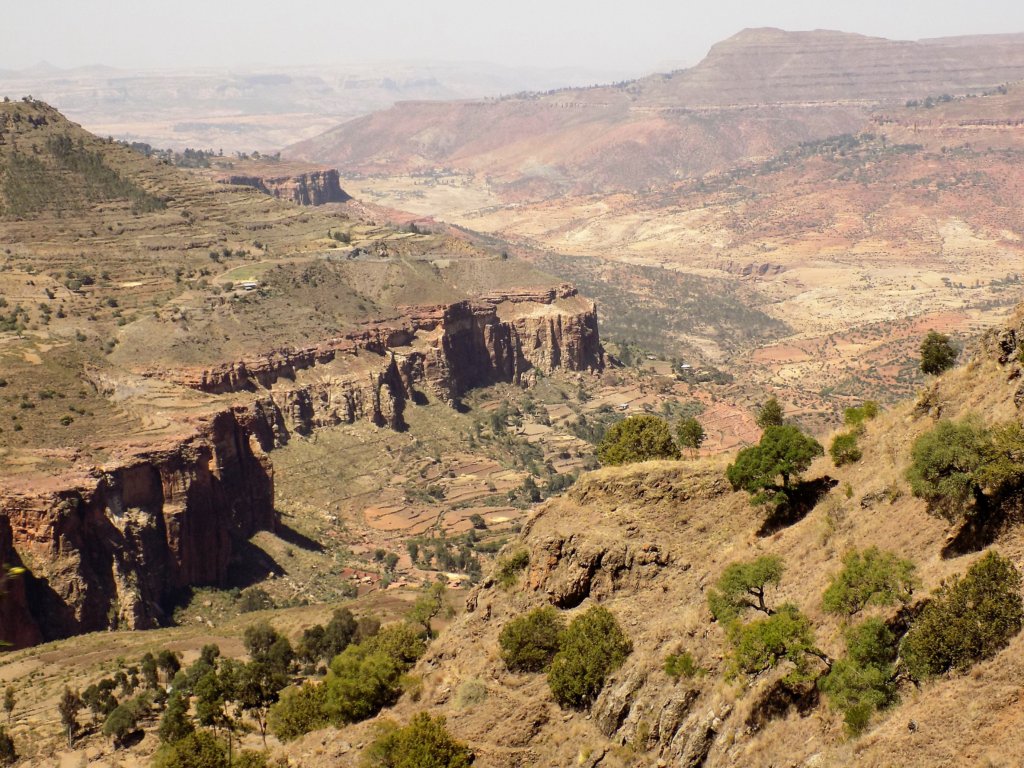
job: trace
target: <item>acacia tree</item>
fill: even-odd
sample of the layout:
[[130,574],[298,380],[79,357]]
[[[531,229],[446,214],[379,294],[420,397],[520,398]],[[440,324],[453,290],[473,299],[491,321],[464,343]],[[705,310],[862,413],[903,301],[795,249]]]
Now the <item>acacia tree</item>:
[[823,607],[826,612],[854,616],[870,605],[891,605],[896,603],[907,604],[910,600],[916,583],[914,563],[900,558],[893,553],[880,550],[876,547],[870,547],[862,552],[850,551],[843,558],[844,569],[833,576],[823,596]]
[[823,454],[824,450],[818,441],[791,425],[767,426],[758,445],[749,447],[739,452],[734,463],[727,468],[726,476],[734,490],[744,489],[750,493],[754,504],[771,503],[777,508],[788,502],[792,488],[791,481],[808,468],[814,458]]
[[771,616],[775,612],[766,604],[766,590],[769,586],[778,587],[785,568],[782,559],[776,556],[762,556],[751,562],[735,563],[727,567],[716,583],[716,588],[710,591],[708,598],[709,607],[716,620],[726,622],[735,620],[745,608],[752,608]]

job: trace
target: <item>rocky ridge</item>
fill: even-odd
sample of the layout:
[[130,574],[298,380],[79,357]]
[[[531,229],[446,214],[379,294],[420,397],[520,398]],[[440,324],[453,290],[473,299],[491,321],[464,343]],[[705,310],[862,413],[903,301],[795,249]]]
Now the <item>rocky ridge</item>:
[[329,203],[343,203],[353,199],[340,186],[338,170],[333,169],[323,169],[291,175],[278,176],[256,175],[229,175],[216,179],[221,183],[251,187],[263,193],[304,206],[317,206]]

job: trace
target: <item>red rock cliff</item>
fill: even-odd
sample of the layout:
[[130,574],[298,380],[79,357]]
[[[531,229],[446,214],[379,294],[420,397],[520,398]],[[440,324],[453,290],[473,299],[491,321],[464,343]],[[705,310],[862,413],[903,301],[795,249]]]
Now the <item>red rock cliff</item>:
[[222,183],[252,187],[264,193],[280,199],[289,200],[300,205],[315,206],[331,203],[344,203],[352,198],[341,188],[338,171],[334,169],[325,169],[289,176],[278,176],[232,175],[217,179]]

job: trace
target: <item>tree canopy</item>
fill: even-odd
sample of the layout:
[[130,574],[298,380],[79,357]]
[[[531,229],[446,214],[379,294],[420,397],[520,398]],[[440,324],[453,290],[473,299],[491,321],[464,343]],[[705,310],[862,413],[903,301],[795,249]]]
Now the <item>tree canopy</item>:
[[695,456],[707,437],[704,429],[700,422],[694,417],[689,417],[680,421],[677,427],[677,435],[679,443],[681,447],[689,450]]
[[556,700],[562,707],[581,707],[589,704],[600,692],[607,676],[621,665],[632,650],[632,644],[620,627],[613,614],[602,606],[594,606],[573,619],[561,637],[561,648],[555,656],[548,673],[548,683]]
[[891,605],[897,603],[905,604],[909,602],[916,584],[915,567],[911,561],[900,558],[893,553],[880,550],[876,547],[870,547],[862,552],[850,551],[843,558],[843,569],[833,576],[823,596],[823,607],[826,612],[852,616],[862,611],[870,605]]
[[716,588],[710,591],[708,597],[709,607],[717,621],[728,622],[736,619],[745,608],[752,608],[770,615],[774,612],[766,603],[766,588],[770,586],[779,586],[784,569],[783,560],[776,556],[762,556],[753,561],[733,564],[727,567],[716,583]]
[[784,421],[784,415],[782,407],[775,397],[770,397],[759,409],[755,419],[757,426],[764,430],[772,426],[782,426]]
[[928,332],[920,347],[921,360],[920,367],[924,374],[939,375],[953,366],[959,353],[958,349],[952,342],[949,336],[933,330]]
[[597,455],[602,464],[614,465],[658,459],[678,459],[680,455],[679,449],[673,441],[668,423],[657,416],[642,414],[629,417],[611,426],[598,446]]
[[794,425],[767,426],[758,445],[749,447],[740,451],[734,463],[727,468],[727,477],[734,490],[743,489],[752,494],[754,503],[772,502],[779,504],[787,501],[792,479],[808,468],[812,460],[825,452],[817,440],[803,433]]

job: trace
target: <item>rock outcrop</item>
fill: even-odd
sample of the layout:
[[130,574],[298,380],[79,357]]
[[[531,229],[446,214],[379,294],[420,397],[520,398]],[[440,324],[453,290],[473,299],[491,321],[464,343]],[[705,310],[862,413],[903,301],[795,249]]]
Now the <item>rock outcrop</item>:
[[[166,620],[165,605],[183,586],[224,583],[236,541],[264,529],[273,530],[276,523],[273,502],[273,470],[251,424],[251,415],[228,410],[197,426],[188,439],[165,446],[153,446],[82,474],[55,488],[17,487],[5,491],[0,527],[9,526],[20,557],[30,571],[24,578],[28,609],[46,640],[110,627],[147,628]],[[18,644],[38,638],[26,637],[15,640]]]
[[112,627],[147,628],[165,622],[168,603],[180,589],[193,585],[223,584],[241,543],[256,531],[275,529],[273,469],[267,453],[296,434],[308,434],[319,428],[362,420],[387,428],[402,429],[405,407],[434,397],[452,403],[472,387],[497,382],[527,383],[536,371],[599,369],[603,364],[594,304],[579,297],[571,286],[554,289],[505,293],[447,305],[408,308],[402,319],[378,323],[310,348],[274,351],[210,368],[91,373],[95,388],[129,412],[145,420],[147,384],[186,393],[198,402],[199,413],[173,425],[173,434],[159,439],[134,437],[111,449],[111,458],[102,466],[77,466],[60,474],[11,479],[0,490],[0,562],[27,566],[29,573],[9,585],[0,611],[7,642],[19,645]]
[[222,183],[251,187],[279,199],[288,200],[300,205],[317,206],[329,203],[344,203],[352,198],[341,188],[338,171],[334,169],[324,169],[293,175],[280,176],[230,175],[217,180]]

